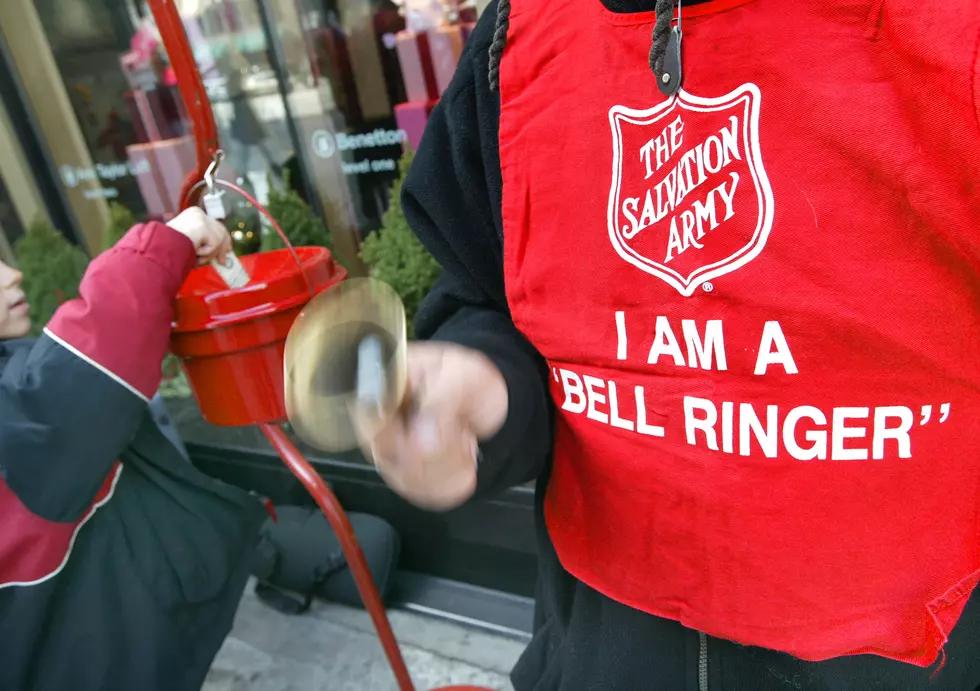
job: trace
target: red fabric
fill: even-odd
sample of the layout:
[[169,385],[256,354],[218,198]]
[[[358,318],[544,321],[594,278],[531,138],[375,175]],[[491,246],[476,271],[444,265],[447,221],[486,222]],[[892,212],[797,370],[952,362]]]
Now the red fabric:
[[715,636],[792,653],[809,661],[867,652],[924,666],[935,661],[980,575],[980,381],[980,83],[977,79],[980,7],[974,0],[954,0],[924,7],[913,0],[760,0],[712,5],[713,12],[684,19],[684,93],[670,102],[660,94],[648,65],[653,15],[612,15],[596,0],[514,0],[501,73],[501,149],[506,286],[515,322],[551,364],[551,390],[558,407],[554,465],[546,502],[547,525],[563,565],[578,578],[618,601]]
[[91,507],[76,523],[57,523],[39,517],[26,508],[14,492],[0,478],[0,505],[3,509],[4,524],[0,536],[0,588],[33,584],[56,575],[67,561],[77,533],[100,506],[110,499],[121,468],[118,462],[98,492]]
[[48,333],[149,399],[158,391],[161,378],[160,366],[167,349],[173,317],[172,300],[196,261],[193,245],[187,237],[157,222],[134,227],[113,249],[98,256],[90,265],[80,286],[80,297],[65,304],[57,312],[47,327]]

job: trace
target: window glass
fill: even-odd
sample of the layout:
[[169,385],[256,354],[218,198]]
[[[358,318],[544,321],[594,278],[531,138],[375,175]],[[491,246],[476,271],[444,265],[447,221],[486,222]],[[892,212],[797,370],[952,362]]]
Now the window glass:
[[[381,225],[403,150],[418,144],[430,110],[450,81],[476,13],[467,3],[411,0],[175,0],[214,110],[226,161],[221,175],[242,185],[264,203],[272,188],[292,187],[326,223],[338,253],[354,266],[361,239]],[[70,103],[87,156],[53,151],[62,185],[69,189],[84,187],[84,198],[94,204],[119,203],[139,219],[166,218],[176,212],[177,196],[186,175],[195,165],[189,124],[173,74],[144,0],[34,0]]]

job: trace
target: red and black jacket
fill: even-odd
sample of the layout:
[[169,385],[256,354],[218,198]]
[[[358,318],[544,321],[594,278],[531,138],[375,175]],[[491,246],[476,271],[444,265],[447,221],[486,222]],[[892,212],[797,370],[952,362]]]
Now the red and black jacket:
[[139,691],[199,689],[230,626],[248,576],[249,559],[265,514],[261,504],[243,491],[221,484],[197,471],[165,437],[151,415],[148,402],[159,386],[160,364],[168,344],[174,296],[196,260],[188,238],[158,223],[137,226],[113,249],[94,259],[80,287],[81,297],[63,305],[38,340],[0,343],[0,668],[0,688],[4,691]]

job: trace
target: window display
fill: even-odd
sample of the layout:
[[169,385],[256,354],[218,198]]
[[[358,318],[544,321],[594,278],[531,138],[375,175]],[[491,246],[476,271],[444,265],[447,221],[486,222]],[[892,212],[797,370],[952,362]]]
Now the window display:
[[[380,226],[403,152],[418,145],[431,109],[448,86],[476,16],[475,3],[452,0],[176,0],[177,6],[211,101],[226,159],[221,173],[266,203],[272,190],[290,188],[323,219],[338,254],[357,272],[360,241]],[[151,15],[143,0],[33,0],[75,117],[66,127],[77,129],[89,154],[85,161],[55,152],[58,176],[65,189],[83,188],[85,203],[122,205],[138,218],[166,219],[175,213],[180,185],[195,163],[190,124]],[[235,221],[251,229],[262,225],[247,204],[241,203]]]

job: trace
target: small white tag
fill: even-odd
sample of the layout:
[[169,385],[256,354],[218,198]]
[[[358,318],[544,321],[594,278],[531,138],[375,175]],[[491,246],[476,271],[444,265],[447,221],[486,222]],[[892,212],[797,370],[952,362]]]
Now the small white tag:
[[230,288],[239,288],[248,284],[251,279],[238,258],[233,252],[229,252],[226,256],[223,264],[217,260],[212,261],[212,265],[222,278],[226,282]]
[[203,199],[205,210],[208,215],[216,220],[224,220],[227,216],[223,200],[224,191],[220,190],[215,190],[204,195]]

